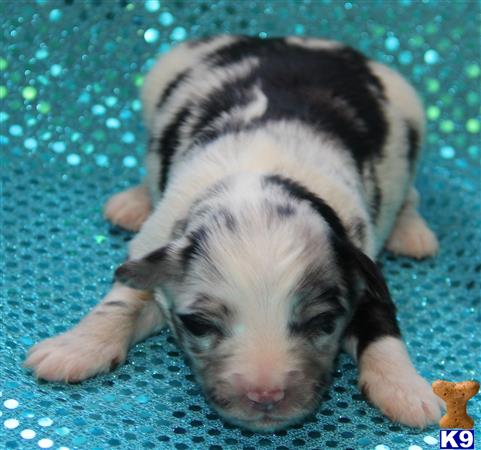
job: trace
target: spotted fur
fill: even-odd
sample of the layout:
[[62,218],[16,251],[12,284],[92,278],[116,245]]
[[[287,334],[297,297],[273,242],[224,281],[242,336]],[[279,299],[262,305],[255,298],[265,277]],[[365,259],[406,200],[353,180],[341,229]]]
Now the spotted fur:
[[[139,303],[141,296],[152,292],[155,299],[129,316],[136,326],[123,329],[127,347],[167,323],[186,355],[210,403],[229,421],[253,430],[270,431],[297,422],[315,409],[332,373],[333,363],[342,344],[360,364],[361,382],[373,402],[391,418],[422,427],[437,416],[439,408],[421,381],[416,384],[421,403],[411,402],[409,420],[396,410],[403,407],[402,392],[417,375],[403,349],[393,303],[381,272],[373,261],[395,229],[397,249],[410,236],[396,226],[417,220],[407,199],[424,130],[422,107],[412,88],[398,74],[340,43],[320,39],[280,38],[262,40],[248,37],[220,36],[181,45],[158,61],[146,78],[142,95],[149,140],[146,183],[155,208],[130,245],[130,260],[117,269],[115,289],[96,310],[95,323]],[[396,386],[397,405],[387,407],[391,387]],[[34,368],[40,367],[35,348],[27,364]],[[400,362],[383,367],[382,354]],[[58,364],[62,355],[52,345]],[[406,375],[406,380],[398,381],[397,373]]]

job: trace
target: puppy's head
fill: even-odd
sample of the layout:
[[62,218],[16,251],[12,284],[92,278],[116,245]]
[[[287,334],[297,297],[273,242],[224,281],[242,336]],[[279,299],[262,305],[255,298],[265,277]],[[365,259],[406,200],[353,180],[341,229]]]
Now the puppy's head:
[[[300,186],[278,177],[263,177],[246,184],[233,182],[212,192],[195,205],[175,240],[141,259],[127,262],[117,270],[117,280],[136,288],[158,291],[172,331],[187,355],[208,399],[223,417],[234,423],[253,430],[269,431],[281,428],[299,420],[314,410],[330,377],[342,334],[352,313],[354,292],[360,284],[360,276],[372,262],[349,243],[334,212],[318,198],[307,196]],[[367,284],[376,285],[368,276]]]

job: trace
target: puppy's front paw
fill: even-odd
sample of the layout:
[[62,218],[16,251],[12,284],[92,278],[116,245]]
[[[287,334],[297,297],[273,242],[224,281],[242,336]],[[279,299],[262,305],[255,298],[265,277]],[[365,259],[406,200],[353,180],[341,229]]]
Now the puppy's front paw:
[[104,208],[104,216],[114,224],[131,231],[138,231],[150,214],[151,206],[151,201],[147,189],[143,186],[137,186],[137,187],[121,192],[111,197],[106,204]]
[[126,346],[118,342],[112,342],[95,335],[76,330],[72,330],[64,334],[42,341],[31,349],[25,362],[25,367],[32,369],[37,377],[50,381],[78,382],[101,373],[106,373],[125,361],[126,355]]
[[368,370],[363,372],[359,381],[360,388],[369,400],[385,415],[393,421],[413,427],[423,428],[430,424],[438,422],[441,416],[442,401],[433,394],[431,387],[426,380],[417,374],[414,370],[397,372],[393,371],[389,367],[385,370],[380,368],[376,370]]
[[360,358],[360,373],[359,386],[369,400],[384,414],[392,420],[413,427],[423,428],[430,424],[438,421],[441,416],[441,408],[443,403],[433,392],[430,385],[422,377],[418,375],[410,360],[409,356],[402,341],[395,337],[387,336],[373,342],[365,349]]

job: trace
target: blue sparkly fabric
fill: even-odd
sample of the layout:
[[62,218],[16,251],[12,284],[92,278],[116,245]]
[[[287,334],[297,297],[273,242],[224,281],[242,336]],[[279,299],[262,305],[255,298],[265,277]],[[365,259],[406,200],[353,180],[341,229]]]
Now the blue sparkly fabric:
[[[420,373],[428,379],[466,380],[480,378],[480,275],[481,267],[480,134],[479,99],[480,76],[478,23],[479,3],[475,1],[438,2],[398,1],[213,1],[123,0],[1,1],[0,96],[0,145],[2,160],[2,202],[1,281],[2,315],[0,429],[0,448],[111,449],[324,449],[438,449],[438,427],[420,431],[390,423],[363,399],[356,386],[357,369],[345,354],[339,358],[332,385],[315,415],[302,424],[273,434],[253,434],[223,423],[207,405],[168,330],[130,350],[128,363],[112,373],[75,385],[40,383],[20,366],[27,350],[35,342],[70,328],[108,291],[114,268],[124,259],[130,234],[110,226],[102,217],[102,205],[110,195],[139,181],[143,173],[141,161],[147,138],[142,124],[138,89],[156,54],[168,51],[177,41],[224,32],[254,34],[264,37],[288,34],[322,36],[343,40],[404,73],[424,97],[428,121],[428,136],[417,182],[422,196],[421,209],[441,241],[440,256],[420,262],[383,255],[381,262],[398,306],[401,326],[411,354]],[[481,436],[480,395],[468,405]]]

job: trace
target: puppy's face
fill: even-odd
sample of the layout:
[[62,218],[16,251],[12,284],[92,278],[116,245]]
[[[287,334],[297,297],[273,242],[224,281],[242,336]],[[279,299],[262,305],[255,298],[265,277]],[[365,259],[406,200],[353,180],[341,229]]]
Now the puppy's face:
[[349,274],[340,266],[338,251],[333,244],[331,230],[317,215],[304,213],[299,205],[267,205],[263,203],[237,214],[233,211],[210,209],[209,218],[190,224],[183,237],[139,260],[126,263],[117,272],[117,279],[138,288],[156,290],[172,330],[189,359],[207,398],[222,416],[234,423],[253,430],[269,431],[281,428],[299,420],[314,410],[329,379],[341,336],[351,313]]

